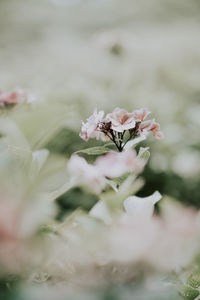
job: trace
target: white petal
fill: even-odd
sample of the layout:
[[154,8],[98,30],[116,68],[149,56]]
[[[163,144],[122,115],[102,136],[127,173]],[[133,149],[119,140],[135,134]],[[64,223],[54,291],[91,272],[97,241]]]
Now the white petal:
[[96,203],[90,211],[89,214],[91,216],[101,220],[107,224],[110,224],[112,220],[108,209],[106,203],[104,201],[100,200],[100,201]]
[[158,191],[157,191],[148,197],[142,198],[135,196],[128,197],[124,202],[124,206],[126,213],[136,218],[142,218],[140,217],[147,218],[148,218],[152,216],[154,207],[154,204],[159,201],[162,197]]
[[129,150],[130,149],[138,143],[139,143],[147,138],[146,137],[144,134],[143,136],[141,136],[137,137],[132,140],[131,140],[125,145],[124,150]]

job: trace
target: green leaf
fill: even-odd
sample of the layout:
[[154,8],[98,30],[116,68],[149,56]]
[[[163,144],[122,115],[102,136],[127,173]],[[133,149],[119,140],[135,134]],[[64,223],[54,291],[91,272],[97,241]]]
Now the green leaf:
[[115,149],[116,147],[116,145],[112,142],[108,142],[103,145],[104,148],[108,148]]
[[138,152],[138,157],[143,160],[148,161],[148,160],[150,157],[149,147],[145,147],[144,149],[144,147],[140,147],[139,154]]
[[188,281],[187,281],[189,285],[193,288],[199,288],[200,286],[200,274],[194,274],[196,275],[191,275],[188,279]]
[[50,152],[46,149],[40,149],[42,150],[34,151],[32,154],[32,158],[31,173],[32,177],[36,176],[39,172],[42,167],[46,161],[48,157],[49,153]]
[[199,295],[199,291],[188,286],[183,286],[179,288],[180,291],[182,295],[185,300],[195,300],[195,298]]
[[121,176],[116,178],[114,178],[111,180],[114,182],[115,182],[117,186],[120,186],[129,176],[130,175],[132,174],[130,173],[126,173]]
[[117,182],[113,181],[115,180],[106,179],[106,183],[109,185],[111,186],[109,187],[113,187],[112,188],[116,193],[118,190],[118,186]]
[[106,147],[102,146],[97,146],[99,147],[94,147],[81,150],[74,152],[77,153],[83,153],[89,155],[100,155],[108,153],[108,152],[112,152],[112,150]]

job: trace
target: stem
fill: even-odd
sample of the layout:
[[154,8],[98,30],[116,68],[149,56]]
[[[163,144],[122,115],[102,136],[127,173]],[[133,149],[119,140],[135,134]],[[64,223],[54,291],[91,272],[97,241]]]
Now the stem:
[[129,137],[122,147],[122,151],[123,150],[125,146],[135,135],[135,131],[133,131],[130,135]]
[[105,131],[104,133],[105,135],[109,137],[109,138],[116,146],[120,153],[122,150],[122,148],[121,150],[115,140],[115,137],[113,132],[114,131],[110,132],[112,137],[110,137]]

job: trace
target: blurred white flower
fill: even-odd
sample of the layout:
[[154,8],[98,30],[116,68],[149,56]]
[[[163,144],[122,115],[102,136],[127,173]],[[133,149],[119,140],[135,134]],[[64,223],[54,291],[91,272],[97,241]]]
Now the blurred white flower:
[[131,196],[127,198],[124,202],[124,208],[127,214],[130,215],[135,218],[141,218],[148,219],[152,216],[154,208],[154,205],[162,198],[161,194],[157,191],[150,196],[143,198],[135,196]]
[[91,216],[101,220],[107,224],[110,224],[112,221],[112,219],[108,208],[106,204],[103,200],[100,200],[100,201],[96,203],[90,211],[89,214]]
[[81,131],[80,136],[83,140],[88,141],[89,138],[94,138],[98,139],[100,138],[102,134],[98,129],[98,125],[102,120],[104,115],[104,111],[101,111],[97,112],[97,109],[95,109],[92,115],[88,118],[86,123],[82,122],[82,127]]

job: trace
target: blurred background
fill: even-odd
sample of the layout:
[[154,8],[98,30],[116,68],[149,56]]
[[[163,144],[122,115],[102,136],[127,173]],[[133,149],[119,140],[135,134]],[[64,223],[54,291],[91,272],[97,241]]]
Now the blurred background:
[[[55,102],[61,102],[71,115],[70,122],[67,122],[55,132],[55,136],[45,145],[53,152],[62,154],[69,157],[74,151],[98,144],[95,140],[87,144],[79,138],[80,122],[90,115],[95,107],[105,110],[106,113],[118,106],[131,111],[141,107],[147,107],[160,124],[165,136],[164,140],[160,141],[150,138],[147,143],[151,148],[151,159],[143,175],[147,183],[139,195],[146,196],[158,189],[162,194],[174,197],[185,204],[200,207],[200,137],[199,133],[200,119],[200,2],[196,0],[152,0],[146,1],[122,0],[0,0],[0,89],[10,89],[21,87],[27,89],[34,95],[37,101],[48,102],[50,107]],[[81,206],[88,210],[95,200],[87,195],[87,202],[81,198],[80,190],[76,189],[59,199],[61,206],[68,210]],[[72,201],[75,192],[77,201]]]

